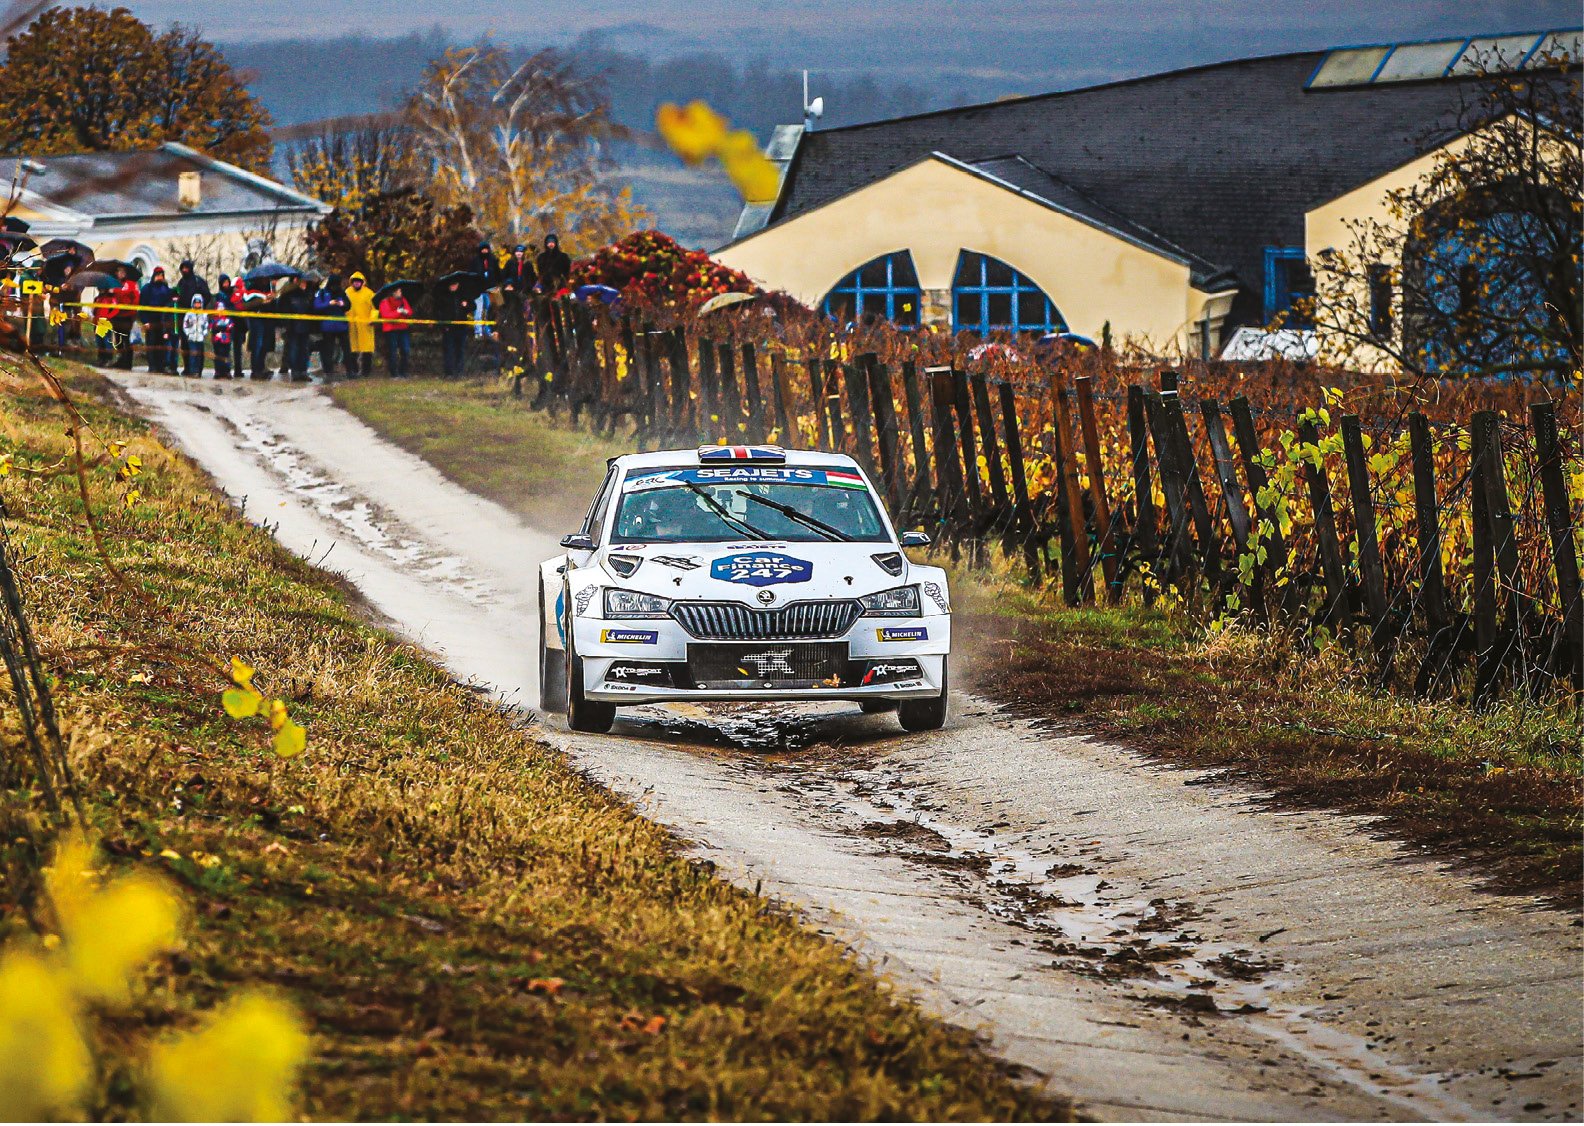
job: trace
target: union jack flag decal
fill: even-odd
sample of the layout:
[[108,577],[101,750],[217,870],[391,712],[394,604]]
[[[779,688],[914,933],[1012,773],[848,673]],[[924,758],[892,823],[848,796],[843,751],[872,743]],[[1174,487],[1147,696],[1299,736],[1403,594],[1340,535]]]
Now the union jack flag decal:
[[758,461],[785,462],[785,451],[782,447],[771,445],[758,445],[756,446],[702,446],[697,448],[697,456],[701,462],[724,461]]

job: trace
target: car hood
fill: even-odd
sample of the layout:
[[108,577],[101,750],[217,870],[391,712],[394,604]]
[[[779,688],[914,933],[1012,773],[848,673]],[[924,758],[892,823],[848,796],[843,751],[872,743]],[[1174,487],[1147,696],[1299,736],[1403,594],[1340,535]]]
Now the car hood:
[[[600,550],[595,561],[610,585],[645,591],[675,599],[720,599],[760,605],[780,605],[801,600],[860,596],[907,583],[912,566],[893,543],[881,542],[744,542],[728,543],[644,545],[618,545]],[[613,567],[611,560],[641,559],[637,571],[624,577]],[[875,557],[893,557],[902,555],[901,573],[893,574],[882,567]]]

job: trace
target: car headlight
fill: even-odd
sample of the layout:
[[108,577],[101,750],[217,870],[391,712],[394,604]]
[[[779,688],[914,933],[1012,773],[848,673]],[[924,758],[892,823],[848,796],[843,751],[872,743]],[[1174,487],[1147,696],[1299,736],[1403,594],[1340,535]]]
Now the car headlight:
[[890,589],[861,597],[859,601],[866,616],[917,616],[920,611],[920,601],[917,587],[909,585]]
[[604,618],[609,619],[664,618],[670,616],[671,600],[641,592],[608,587],[604,593]]

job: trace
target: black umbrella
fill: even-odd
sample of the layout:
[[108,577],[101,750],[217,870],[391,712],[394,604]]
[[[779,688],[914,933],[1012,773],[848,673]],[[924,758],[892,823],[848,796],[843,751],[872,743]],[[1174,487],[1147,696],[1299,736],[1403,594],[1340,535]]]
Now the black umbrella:
[[112,275],[103,272],[96,269],[84,269],[71,274],[64,282],[54,284],[66,284],[75,289],[93,288],[102,290],[115,288],[119,284],[119,280]]
[[89,264],[96,270],[113,276],[120,269],[125,269],[133,280],[140,280],[142,275],[141,269],[133,263],[114,259],[94,259]]
[[292,278],[300,276],[301,272],[285,264],[273,261],[267,261],[242,275],[242,280],[246,282],[265,281],[272,281],[283,278]]
[[457,271],[441,277],[433,287],[433,292],[439,294],[447,291],[452,283],[458,283],[457,297],[464,301],[475,301],[479,295],[494,287],[493,283],[485,275],[468,271]]
[[46,241],[40,248],[41,254],[47,259],[63,253],[71,253],[77,255],[81,264],[93,261],[95,254],[92,248],[78,241],[66,238],[53,238]]
[[6,215],[0,225],[4,231],[11,232],[26,233],[30,228],[30,223],[15,216]]
[[425,288],[421,282],[409,279],[400,279],[386,284],[376,291],[373,298],[376,304],[384,300],[395,288],[402,288],[405,296],[414,297],[422,293]]
[[46,257],[42,271],[42,280],[48,285],[60,285],[79,271],[86,261],[73,252],[65,252]]
[[0,243],[5,246],[13,253],[19,250],[33,249],[37,244],[30,236],[17,232],[0,232]]

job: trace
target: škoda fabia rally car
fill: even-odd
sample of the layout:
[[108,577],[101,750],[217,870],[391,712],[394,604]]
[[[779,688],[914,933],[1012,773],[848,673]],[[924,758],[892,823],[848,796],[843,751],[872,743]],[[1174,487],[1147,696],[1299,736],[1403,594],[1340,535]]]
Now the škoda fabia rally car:
[[930,542],[924,533],[897,534],[873,488],[854,460],[844,455],[783,450],[773,446],[723,446],[628,455],[613,459],[581,530],[561,540],[565,553],[540,565],[540,679],[543,710],[565,712],[574,731],[608,731],[617,707],[662,701],[856,701],[867,711],[896,710],[906,730],[938,729],[946,717],[951,616],[945,572],[911,562],[901,549]]

